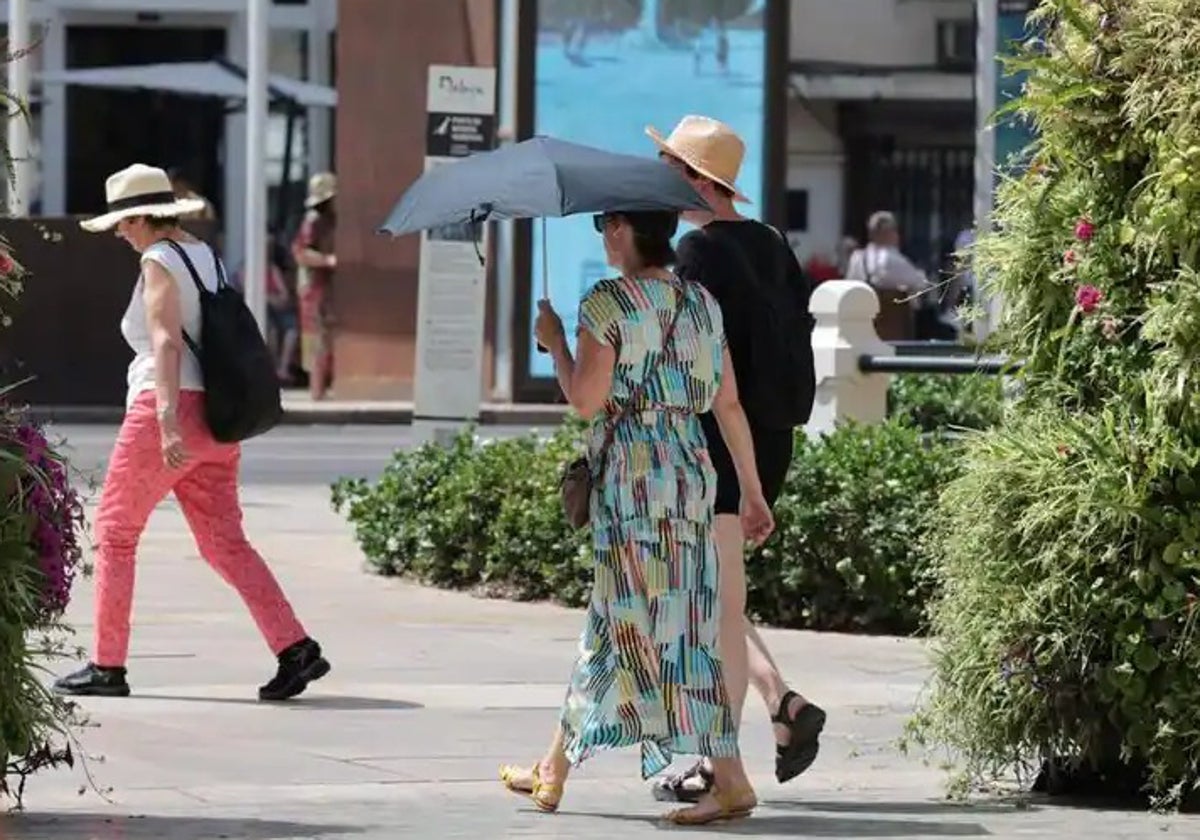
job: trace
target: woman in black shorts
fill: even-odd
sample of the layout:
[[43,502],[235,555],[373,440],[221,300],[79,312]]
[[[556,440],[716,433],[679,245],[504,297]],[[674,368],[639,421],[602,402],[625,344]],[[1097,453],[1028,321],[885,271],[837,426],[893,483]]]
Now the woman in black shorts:
[[[663,160],[680,170],[708,203],[713,212],[686,212],[682,218],[699,229],[684,236],[678,245],[676,269],[681,277],[704,285],[720,304],[739,393],[772,388],[771,371],[753,371],[748,350],[756,323],[746,290],[755,282],[790,283],[807,299],[812,286],[778,231],[740,214],[733,202],[746,200],[735,187],[745,145],[728,126],[707,117],[687,116],[666,139],[647,128]],[[713,417],[701,416],[717,476],[715,530],[720,566],[720,653],[734,717],[739,722],[749,683],[762,697],[773,724],[777,746],[776,777],[781,784],[804,772],[815,761],[826,713],[789,688],[753,624],[746,619],[745,540],[739,522],[740,490],[730,455]],[[781,493],[793,453],[792,429],[768,429],[747,409],[763,493],[771,506]],[[657,799],[696,802],[712,785],[712,771],[703,761],[682,773],[659,780],[652,789]],[[778,276],[783,265],[789,276]]]

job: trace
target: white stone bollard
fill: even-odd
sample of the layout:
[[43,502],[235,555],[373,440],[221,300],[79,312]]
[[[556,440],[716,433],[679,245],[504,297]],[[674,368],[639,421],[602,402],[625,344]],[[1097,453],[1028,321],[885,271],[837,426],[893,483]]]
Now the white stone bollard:
[[834,430],[839,423],[848,420],[864,423],[881,423],[887,415],[887,395],[890,377],[884,374],[864,374],[859,371],[859,358],[864,355],[895,355],[895,348],[880,339],[875,330],[874,320],[880,309],[878,296],[868,284],[859,281],[837,280],[820,283],[811,295],[810,308],[815,324],[812,340],[816,381],[816,397],[811,418],[805,429],[809,437],[816,437]]

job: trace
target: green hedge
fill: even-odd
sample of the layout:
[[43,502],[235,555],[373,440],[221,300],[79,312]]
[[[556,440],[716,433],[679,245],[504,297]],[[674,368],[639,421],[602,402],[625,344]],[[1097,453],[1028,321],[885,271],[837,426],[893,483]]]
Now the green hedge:
[[[816,442],[797,434],[796,452],[785,490],[776,507],[777,533],[748,560],[748,609],[762,622],[785,627],[901,633],[918,631],[930,586],[921,549],[928,523],[925,515],[956,468],[956,445],[913,424],[900,394],[900,416],[878,426],[847,426]],[[586,602],[591,574],[588,535],[568,528],[559,505],[557,482],[562,465],[580,449],[582,424],[572,421],[543,441],[531,436],[479,444],[467,433],[446,449],[431,445],[397,453],[377,482],[346,478],[333,486],[333,507],[347,516],[372,570],[383,575],[401,575],[432,585],[518,599],[553,599],[576,607]],[[960,379],[958,387],[979,387]]]
[[1003,410],[1003,378],[990,375],[950,375],[904,374],[893,377],[888,391],[888,414],[927,431],[988,428],[1000,423]]

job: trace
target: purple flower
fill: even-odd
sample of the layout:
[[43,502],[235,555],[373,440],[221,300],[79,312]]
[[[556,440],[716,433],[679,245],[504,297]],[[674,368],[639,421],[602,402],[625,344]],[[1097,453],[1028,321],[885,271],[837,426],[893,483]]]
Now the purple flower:
[[1082,218],[1076,223],[1075,230],[1075,236],[1077,240],[1084,242],[1090,241],[1094,237],[1095,228],[1092,222],[1086,218]]
[[[9,413],[0,420],[8,424],[0,436],[7,437],[13,454],[23,454],[27,469],[19,478],[15,495],[9,498],[8,514],[23,512],[30,520],[29,547],[43,579],[40,620],[53,622],[68,606],[72,583],[82,560],[82,548],[78,537],[84,523],[82,502],[71,485],[65,463],[50,445],[40,427]],[[13,501],[21,506],[14,510]]]

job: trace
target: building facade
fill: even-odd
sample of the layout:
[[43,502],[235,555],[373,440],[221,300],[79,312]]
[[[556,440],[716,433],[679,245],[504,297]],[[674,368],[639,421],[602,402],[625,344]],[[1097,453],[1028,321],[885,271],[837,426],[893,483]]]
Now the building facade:
[[957,233],[972,223],[976,117],[974,105],[975,7],[973,0],[791,0],[788,152],[789,226],[791,239],[802,255],[833,259],[842,235],[863,240],[867,215],[876,210],[893,210],[900,219],[906,253],[931,273],[945,265]]
[[[514,14],[534,8],[533,0],[273,0],[270,15],[270,72],[338,88],[337,112],[312,108],[298,127],[290,191],[298,211],[307,174],[331,168],[339,174],[335,366],[338,399],[405,399],[411,395],[415,345],[418,244],[413,236],[394,241],[375,232],[401,190],[421,173],[424,158],[426,73],[429,63],[499,66],[501,131],[517,131],[513,111],[523,57]],[[785,227],[800,255],[833,261],[842,236],[862,237],[866,216],[877,209],[898,213],[908,254],[932,272],[943,264],[958,231],[971,223],[975,119],[973,82],[975,25],[973,0],[790,0],[788,62],[777,83],[786,85],[786,177],[786,200],[771,220]],[[40,73],[86,68],[219,58],[246,65],[246,0],[32,0],[37,49],[33,54],[33,144],[39,172],[33,191],[35,216],[90,214],[102,205],[104,177],[133,160],[182,168],[219,211],[224,249],[231,266],[242,262],[246,122],[233,103],[137,90],[115,90],[39,83]],[[530,289],[529,272],[501,234],[490,272],[483,397],[531,399],[511,386]],[[286,120],[271,116],[267,179],[272,193],[281,187]],[[748,13],[761,13],[765,3],[756,0]]]
[[[42,83],[39,75],[75,69],[225,59],[244,68],[246,61],[245,0],[33,0],[31,16],[37,47],[28,59],[33,63],[32,144],[38,168],[30,202],[35,215],[58,216],[93,212],[102,205],[104,177],[134,160],[184,170],[199,191],[213,202],[221,217],[225,249],[233,265],[241,261],[243,230],[242,185],[246,184],[245,120],[234,103],[197,97],[172,96],[145,90],[122,90]],[[325,85],[333,85],[337,0],[273,0],[270,12],[270,72]],[[325,108],[312,108],[296,130],[291,180],[301,183],[308,172],[332,167],[333,115]],[[269,132],[267,179],[272,192],[280,187],[287,118],[273,114]],[[0,0],[0,12],[7,21],[7,0]]]

